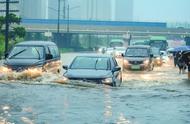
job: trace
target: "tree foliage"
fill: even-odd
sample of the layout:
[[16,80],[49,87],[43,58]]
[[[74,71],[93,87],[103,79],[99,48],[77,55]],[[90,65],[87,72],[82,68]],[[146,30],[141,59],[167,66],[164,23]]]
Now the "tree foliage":
[[[26,32],[24,27],[20,27],[20,26],[18,28],[19,23],[20,25],[21,20],[21,18],[12,13],[10,13],[8,19],[9,17],[9,25],[13,24],[17,24],[13,26],[15,27],[11,26],[10,30],[11,29],[12,30],[9,35],[9,41],[14,41],[12,40],[16,41],[13,43],[15,43],[19,42],[15,40],[19,39],[20,42],[20,38],[21,39],[25,37]],[[0,16],[0,58],[3,55],[4,51],[4,41],[5,43],[4,39],[5,40],[4,36],[3,32],[4,34],[3,28],[6,22],[6,17],[4,16]]]

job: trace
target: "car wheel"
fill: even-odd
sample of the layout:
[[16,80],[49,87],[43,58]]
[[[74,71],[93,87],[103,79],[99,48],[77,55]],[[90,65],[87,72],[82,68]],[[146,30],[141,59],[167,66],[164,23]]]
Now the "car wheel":
[[121,77],[118,85],[118,87],[120,87],[122,82],[122,78]]
[[116,82],[114,82],[116,81],[112,82],[111,86],[114,87],[116,87]]

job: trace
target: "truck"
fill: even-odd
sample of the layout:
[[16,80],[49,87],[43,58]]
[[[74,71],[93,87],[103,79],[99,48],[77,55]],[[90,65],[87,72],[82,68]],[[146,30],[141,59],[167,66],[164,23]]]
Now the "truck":
[[151,47],[155,47],[160,49],[160,51],[166,51],[168,47],[168,45],[167,38],[163,36],[152,36],[151,38],[150,36],[149,43],[148,43]]

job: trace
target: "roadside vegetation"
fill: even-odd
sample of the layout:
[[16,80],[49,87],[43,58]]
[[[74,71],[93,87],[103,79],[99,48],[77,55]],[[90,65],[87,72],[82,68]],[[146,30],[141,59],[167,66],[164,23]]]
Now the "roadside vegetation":
[[[9,24],[10,22],[9,26],[10,24],[9,31],[10,29],[9,34],[9,49],[15,44],[23,40],[24,37],[26,33],[25,28],[20,26],[21,18],[17,16],[16,15],[11,13],[10,15],[9,13],[9,20],[10,18]],[[5,41],[5,16],[0,16],[0,57],[1,59],[4,54],[4,53],[5,47],[4,49]]]

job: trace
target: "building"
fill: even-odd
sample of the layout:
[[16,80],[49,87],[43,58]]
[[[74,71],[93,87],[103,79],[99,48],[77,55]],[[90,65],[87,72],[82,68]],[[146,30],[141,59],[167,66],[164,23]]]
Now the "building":
[[[60,19],[64,19],[68,18],[68,14],[69,14],[69,18],[75,20],[91,20],[112,21],[132,21],[133,19],[133,0],[60,0]],[[20,0],[21,6],[21,14],[22,18],[29,19],[57,19],[58,17],[58,0]],[[68,6],[69,4],[69,8],[68,10]]]
[[20,0],[20,14],[22,18],[29,19],[46,19],[50,18],[48,16],[49,13],[48,12],[48,4],[49,0]]

